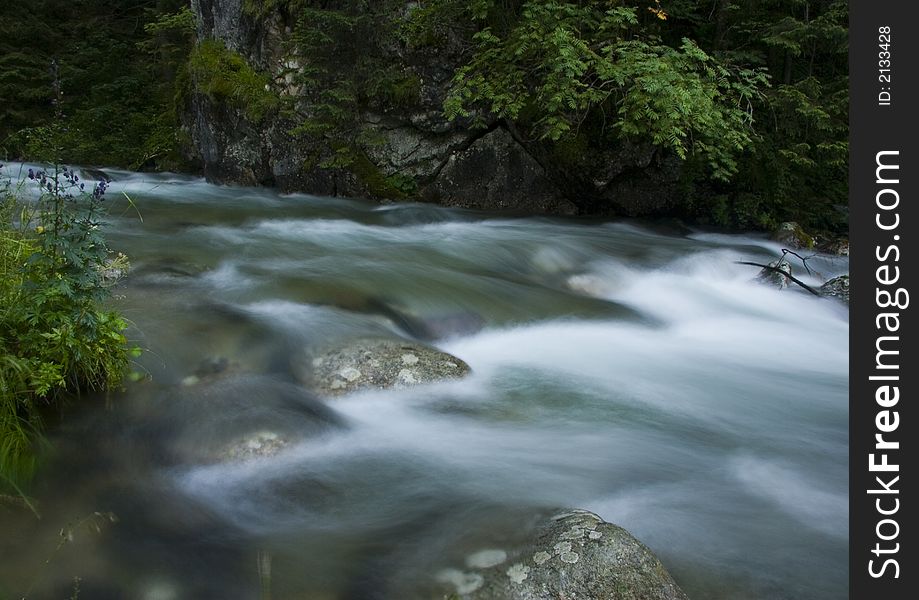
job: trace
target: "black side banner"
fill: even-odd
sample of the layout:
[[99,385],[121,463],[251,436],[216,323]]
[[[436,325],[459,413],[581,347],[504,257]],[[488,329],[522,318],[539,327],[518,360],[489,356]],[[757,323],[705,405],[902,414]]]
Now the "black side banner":
[[919,201],[919,145],[916,138],[919,103],[916,80],[919,73],[919,33],[914,17],[916,4],[907,0],[850,1],[850,244],[851,294],[850,333],[850,598],[895,600],[913,598],[919,589],[919,569],[915,559],[917,497],[906,490],[916,490],[917,411],[912,408],[919,385],[919,363],[909,341],[915,332],[911,293],[916,290],[915,236],[919,235],[919,217],[914,205]]

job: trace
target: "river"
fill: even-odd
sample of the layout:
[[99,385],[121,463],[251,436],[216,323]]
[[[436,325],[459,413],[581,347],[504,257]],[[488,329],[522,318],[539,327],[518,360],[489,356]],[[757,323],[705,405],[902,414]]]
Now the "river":
[[[130,336],[146,350],[135,366],[149,377],[107,397],[74,402],[49,424],[50,451],[34,490],[42,520],[11,509],[0,509],[0,595],[64,598],[78,586],[80,598],[234,598],[407,599],[451,559],[504,530],[521,514],[551,507],[584,507],[625,528],[653,549],[691,598],[836,600],[848,595],[848,311],[844,305],[791,289],[782,292],[752,281],[757,268],[736,264],[737,260],[772,261],[781,248],[761,236],[712,234],[629,222],[501,216],[415,204],[383,204],[211,185],[192,177],[111,171],[109,246],[130,256],[132,271],[115,289],[113,303],[131,322]],[[298,373],[312,350],[335,340],[362,335],[419,337],[469,363],[473,374],[461,380],[400,390],[369,391],[323,401],[335,415],[336,426],[319,427],[319,401],[289,402],[299,391]],[[224,427],[301,432],[302,438],[268,459],[226,462],[207,459],[212,433]],[[817,257],[808,263],[826,277],[848,271],[847,258]]]

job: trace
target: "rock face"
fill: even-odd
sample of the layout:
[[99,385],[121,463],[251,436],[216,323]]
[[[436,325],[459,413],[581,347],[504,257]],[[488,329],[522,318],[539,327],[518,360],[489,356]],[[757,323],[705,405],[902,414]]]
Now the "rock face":
[[573,510],[556,515],[541,525],[529,543],[516,550],[486,549],[468,556],[461,568],[447,569],[438,574],[437,579],[449,592],[464,600],[599,600],[687,600],[685,595],[651,551],[626,531],[587,511]]
[[557,193],[545,170],[510,134],[507,130],[499,127],[476,140],[466,149],[450,153],[437,177],[424,191],[425,199],[448,205],[482,209],[523,209],[529,212],[575,214],[578,208]]
[[[667,213],[680,200],[679,161],[650,147],[638,147],[628,142],[605,144],[603,150],[567,152],[520,134],[512,125],[496,119],[475,126],[468,120],[448,121],[443,115],[443,104],[456,68],[465,61],[464,44],[451,33],[440,47],[414,47],[385,40],[360,40],[363,55],[382,57],[382,64],[397,74],[387,89],[358,104],[335,132],[314,136],[302,133],[304,123],[314,121],[328,107],[302,83],[308,61],[299,55],[293,41],[302,22],[281,3],[253,8],[242,0],[192,0],[199,41],[216,39],[269,82],[265,90],[277,98],[279,107],[255,118],[241,105],[209,95],[192,80],[184,94],[183,129],[187,134],[189,159],[200,164],[207,179],[219,183],[276,186],[281,190],[391,200],[427,201],[457,207],[559,214],[603,213],[639,216]],[[344,56],[330,69],[346,79],[355,68]],[[323,2],[323,10],[349,10],[347,1]],[[333,47],[353,47],[354,40],[336,38]],[[325,30],[322,35],[346,35]]]
[[365,389],[380,389],[411,386],[462,377],[470,372],[469,366],[457,357],[417,343],[399,340],[369,338],[356,340],[312,359],[309,370],[301,370],[301,379],[318,394],[335,396]]
[[831,279],[822,285],[818,290],[821,296],[827,297],[836,298],[848,305],[849,303],[849,275],[843,275]]

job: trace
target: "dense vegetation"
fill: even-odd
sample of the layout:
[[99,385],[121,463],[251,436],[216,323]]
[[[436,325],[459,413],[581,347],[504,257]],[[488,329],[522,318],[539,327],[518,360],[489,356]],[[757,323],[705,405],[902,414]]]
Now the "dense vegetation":
[[554,140],[587,136],[589,145],[602,145],[619,136],[648,140],[689,160],[687,173],[698,205],[697,213],[723,225],[770,228],[783,219],[797,219],[819,229],[842,229],[846,221],[833,206],[847,204],[847,11],[845,2],[795,0],[702,2],[686,0],[661,3],[557,2],[440,1],[439,11],[456,13],[459,5],[469,5],[468,15],[479,22],[470,61],[458,71],[447,107],[449,114],[465,114],[469,106],[477,106],[519,122],[532,134]]
[[[58,158],[68,163],[122,166],[132,168],[183,168],[174,99],[176,82],[192,36],[193,24],[190,11],[179,12],[183,0],[148,0],[128,1],[72,0],[65,2],[54,0],[6,0],[0,4],[0,157],[46,160]],[[66,127],[53,121],[54,107],[66,117]],[[58,141],[54,154],[49,154],[51,136]],[[56,107],[59,90],[61,102]]]
[[[453,83],[442,108],[447,116],[472,126],[502,120],[543,145],[556,163],[576,171],[582,158],[624,140],[651,144],[682,159],[685,197],[682,216],[727,227],[770,228],[785,220],[795,220],[815,231],[842,233],[847,229],[847,4],[841,0],[579,0],[428,0],[410,5],[397,0],[243,0],[251,19],[263,19],[280,10],[291,27],[288,43],[299,64],[291,66],[294,83],[311,108],[298,114],[292,134],[323,143],[329,151],[317,156],[316,166],[370,170],[352,124],[363,107],[385,109],[412,104],[421,92],[418,78],[395,58],[412,52],[440,56],[453,71]],[[59,71],[70,125],[62,140],[65,161],[147,168],[184,168],[179,114],[189,89],[239,105],[255,123],[270,112],[295,112],[297,100],[268,92],[271,78],[213,39],[193,45],[194,17],[182,0],[80,1],[69,2],[6,2],[0,10],[0,154],[41,159],[37,150],[49,124],[44,117],[52,99],[52,63]],[[379,178],[380,196],[412,197],[414,181]]]
[[33,476],[36,460],[36,447],[40,442],[42,409],[66,395],[111,389],[119,384],[126,371],[131,352],[123,333],[127,326],[122,317],[103,307],[112,281],[128,267],[124,255],[111,256],[102,234],[106,181],[83,182],[77,172],[63,167],[48,172],[31,170],[21,174],[4,173],[5,179],[0,179],[0,440],[0,494],[7,488],[17,491]]

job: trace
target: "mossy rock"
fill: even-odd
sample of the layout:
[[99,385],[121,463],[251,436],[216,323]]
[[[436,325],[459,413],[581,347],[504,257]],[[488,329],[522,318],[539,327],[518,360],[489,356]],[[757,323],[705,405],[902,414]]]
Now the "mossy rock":
[[797,222],[782,222],[773,233],[772,239],[780,243],[789,248],[796,249],[812,249],[815,245],[815,241],[814,237],[806,233]]

